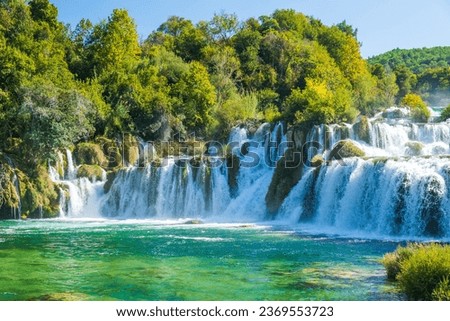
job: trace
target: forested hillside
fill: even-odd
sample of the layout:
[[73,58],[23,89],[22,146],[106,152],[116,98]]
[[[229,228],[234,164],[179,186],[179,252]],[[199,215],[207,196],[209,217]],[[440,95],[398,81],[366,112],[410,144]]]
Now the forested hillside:
[[171,17],[140,44],[135,23],[125,10],[116,10],[105,20],[97,24],[84,19],[76,26],[68,27],[59,22],[57,9],[46,0],[1,0],[0,5],[0,138],[2,152],[20,151],[26,161],[34,163],[44,162],[55,155],[56,150],[99,136],[115,137],[118,133],[127,132],[149,139],[167,139],[176,133],[182,138],[192,135],[223,139],[231,126],[248,119],[264,121],[283,120],[307,125],[345,121],[350,123],[359,112],[367,113],[392,103],[397,91],[394,80],[390,74],[380,70],[372,77],[366,61],[360,57],[359,45],[352,27],[344,23],[329,27],[317,20],[291,10],[278,10],[271,15],[240,22],[235,15],[221,14],[196,24],[181,17]]
[[397,84],[400,88],[400,96],[412,91],[418,93],[428,101],[431,105],[446,105],[450,103],[450,47],[433,47],[435,48],[406,49],[396,49],[374,57],[369,58],[369,62],[374,70],[380,67],[390,70],[396,75]]

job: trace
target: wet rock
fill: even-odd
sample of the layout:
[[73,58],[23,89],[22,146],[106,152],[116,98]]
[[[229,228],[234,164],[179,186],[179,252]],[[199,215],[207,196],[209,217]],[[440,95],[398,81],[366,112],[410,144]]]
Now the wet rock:
[[329,161],[334,160],[340,160],[345,158],[354,157],[361,157],[365,156],[365,152],[360,148],[353,142],[349,140],[342,140],[335,144],[335,145],[331,151],[328,158]]

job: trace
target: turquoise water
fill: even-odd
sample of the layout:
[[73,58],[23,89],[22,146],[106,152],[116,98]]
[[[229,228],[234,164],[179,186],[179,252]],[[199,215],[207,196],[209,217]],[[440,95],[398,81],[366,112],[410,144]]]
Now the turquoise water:
[[188,225],[177,222],[123,221],[30,220],[26,221],[0,221],[0,300],[397,300],[401,298],[394,286],[386,281],[385,272],[379,261],[383,254],[396,249],[396,242],[341,238],[329,236],[311,236],[280,226],[210,224]]

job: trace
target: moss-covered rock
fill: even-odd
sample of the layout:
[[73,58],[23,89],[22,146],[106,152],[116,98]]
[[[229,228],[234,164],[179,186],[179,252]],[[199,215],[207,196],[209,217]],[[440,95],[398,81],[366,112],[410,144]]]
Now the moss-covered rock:
[[366,153],[353,142],[349,140],[342,140],[335,144],[328,157],[328,161],[335,160],[340,160],[344,158],[353,157],[364,157]]
[[87,178],[91,180],[96,181],[102,180],[104,170],[100,166],[96,165],[81,165],[77,170],[77,177],[80,178]]
[[422,151],[425,146],[423,143],[416,141],[410,141],[405,144],[406,149],[405,154],[411,156],[418,156],[422,154]]
[[359,139],[369,144],[370,144],[370,127],[368,118],[366,116],[362,116],[359,122],[355,123],[353,128],[355,132]]
[[267,208],[270,216],[273,218],[282,204],[284,200],[291,190],[293,186],[298,183],[301,177],[303,167],[301,153],[295,149],[291,148],[286,151],[284,156],[278,161],[267,193],[265,199]]
[[95,143],[101,148],[108,164],[104,164],[103,168],[112,168],[121,167],[122,165],[122,155],[121,150],[117,142],[108,138],[100,136],[95,139]]
[[310,162],[310,167],[314,167],[315,168],[319,167],[323,164],[324,160],[322,156],[318,154],[313,157]]
[[52,218],[58,216],[59,212],[59,206],[61,185],[60,186],[52,181],[45,166],[40,166],[34,175],[28,176],[24,173],[20,171],[17,171],[17,175],[19,179],[21,199],[21,206],[22,214],[30,218]]
[[104,167],[108,166],[108,162],[102,149],[98,144],[92,143],[79,143],[75,149],[74,154],[77,164],[96,165]]
[[125,166],[138,164],[137,163],[139,159],[139,144],[136,138],[137,137],[135,137],[131,135],[127,134],[123,136],[123,142],[122,140],[123,148],[123,156],[125,162]]
[[14,169],[6,163],[0,163],[0,218],[17,218],[15,217],[11,217],[19,214],[18,210],[21,206],[20,193],[18,190],[18,184]]

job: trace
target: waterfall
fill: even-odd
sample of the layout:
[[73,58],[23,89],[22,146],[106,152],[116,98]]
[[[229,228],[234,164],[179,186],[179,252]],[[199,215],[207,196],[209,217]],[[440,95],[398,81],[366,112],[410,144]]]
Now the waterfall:
[[217,167],[209,167],[202,163],[198,166],[191,165],[187,159],[176,160],[168,158],[168,162],[165,166],[155,167],[150,164],[143,168],[131,167],[120,171],[115,179],[110,191],[106,196],[102,210],[103,216],[129,218],[139,218],[152,217],[160,219],[195,217],[200,217],[204,218],[223,211],[228,200],[229,194],[224,165]]
[[[49,175],[53,182],[60,184],[59,195],[60,196],[59,205],[60,210],[59,217],[69,217],[73,218],[80,217],[99,217],[102,198],[104,196],[103,187],[106,180],[106,174],[103,170],[103,176],[101,181],[89,180],[91,179],[85,177],[77,178],[77,169],[70,150],[66,150],[67,168],[66,175],[64,175],[64,163],[62,154],[59,154],[59,163],[54,167],[49,165]],[[62,168],[62,178],[58,171],[56,168]],[[68,200],[66,196],[65,189],[68,192]]]
[[[315,126],[307,135],[307,140],[320,143],[318,150],[308,150],[310,158],[318,153],[326,157],[335,144],[342,139],[350,139],[366,153],[365,158],[348,158],[341,161],[324,162],[319,168],[305,167],[299,181],[290,191],[273,219],[316,231],[379,237],[394,236],[409,238],[433,237],[450,238],[450,148],[450,123],[417,124],[393,117],[382,120],[376,117],[368,120],[362,131],[360,125],[340,124]],[[77,167],[68,151],[65,177],[59,177],[57,171],[51,167],[50,172],[54,180],[61,184],[61,216],[74,217],[87,217],[177,219],[198,218],[215,222],[262,221],[268,216],[265,199],[274,176],[276,163],[285,152],[287,144],[284,126],[279,124],[263,124],[256,130],[251,130],[244,126],[237,126],[230,132],[228,146],[221,146],[225,154],[217,156],[203,155],[202,159],[184,156],[164,158],[160,163],[139,162],[140,166],[127,167],[116,171],[106,194],[102,191],[106,178],[98,182],[83,178],[77,178]],[[155,154],[155,150],[148,150],[141,141],[141,151],[145,154]],[[231,167],[230,160],[238,162]]]
[[324,165],[319,168],[310,170],[292,190],[282,206],[280,216],[293,222],[308,223],[320,230],[333,231],[340,234],[355,231],[370,235],[395,235],[407,237],[436,236],[449,237],[450,217],[450,158],[418,158],[380,161],[375,159],[366,160],[354,158],[346,160],[345,164],[334,162],[329,166]]
[[[441,123],[419,124],[411,123],[402,119],[398,120],[382,120],[374,118],[369,120],[368,127],[369,141],[364,141],[364,138],[359,137],[355,128],[356,124],[352,125],[348,124],[339,124],[314,126],[307,136],[307,142],[318,142],[320,145],[319,154],[322,154],[331,149],[339,140],[346,139],[352,139],[360,148],[364,150],[367,156],[381,156],[385,157],[396,156],[422,156],[450,154],[450,123],[446,122]],[[311,159],[315,155],[311,154],[307,156]]]

